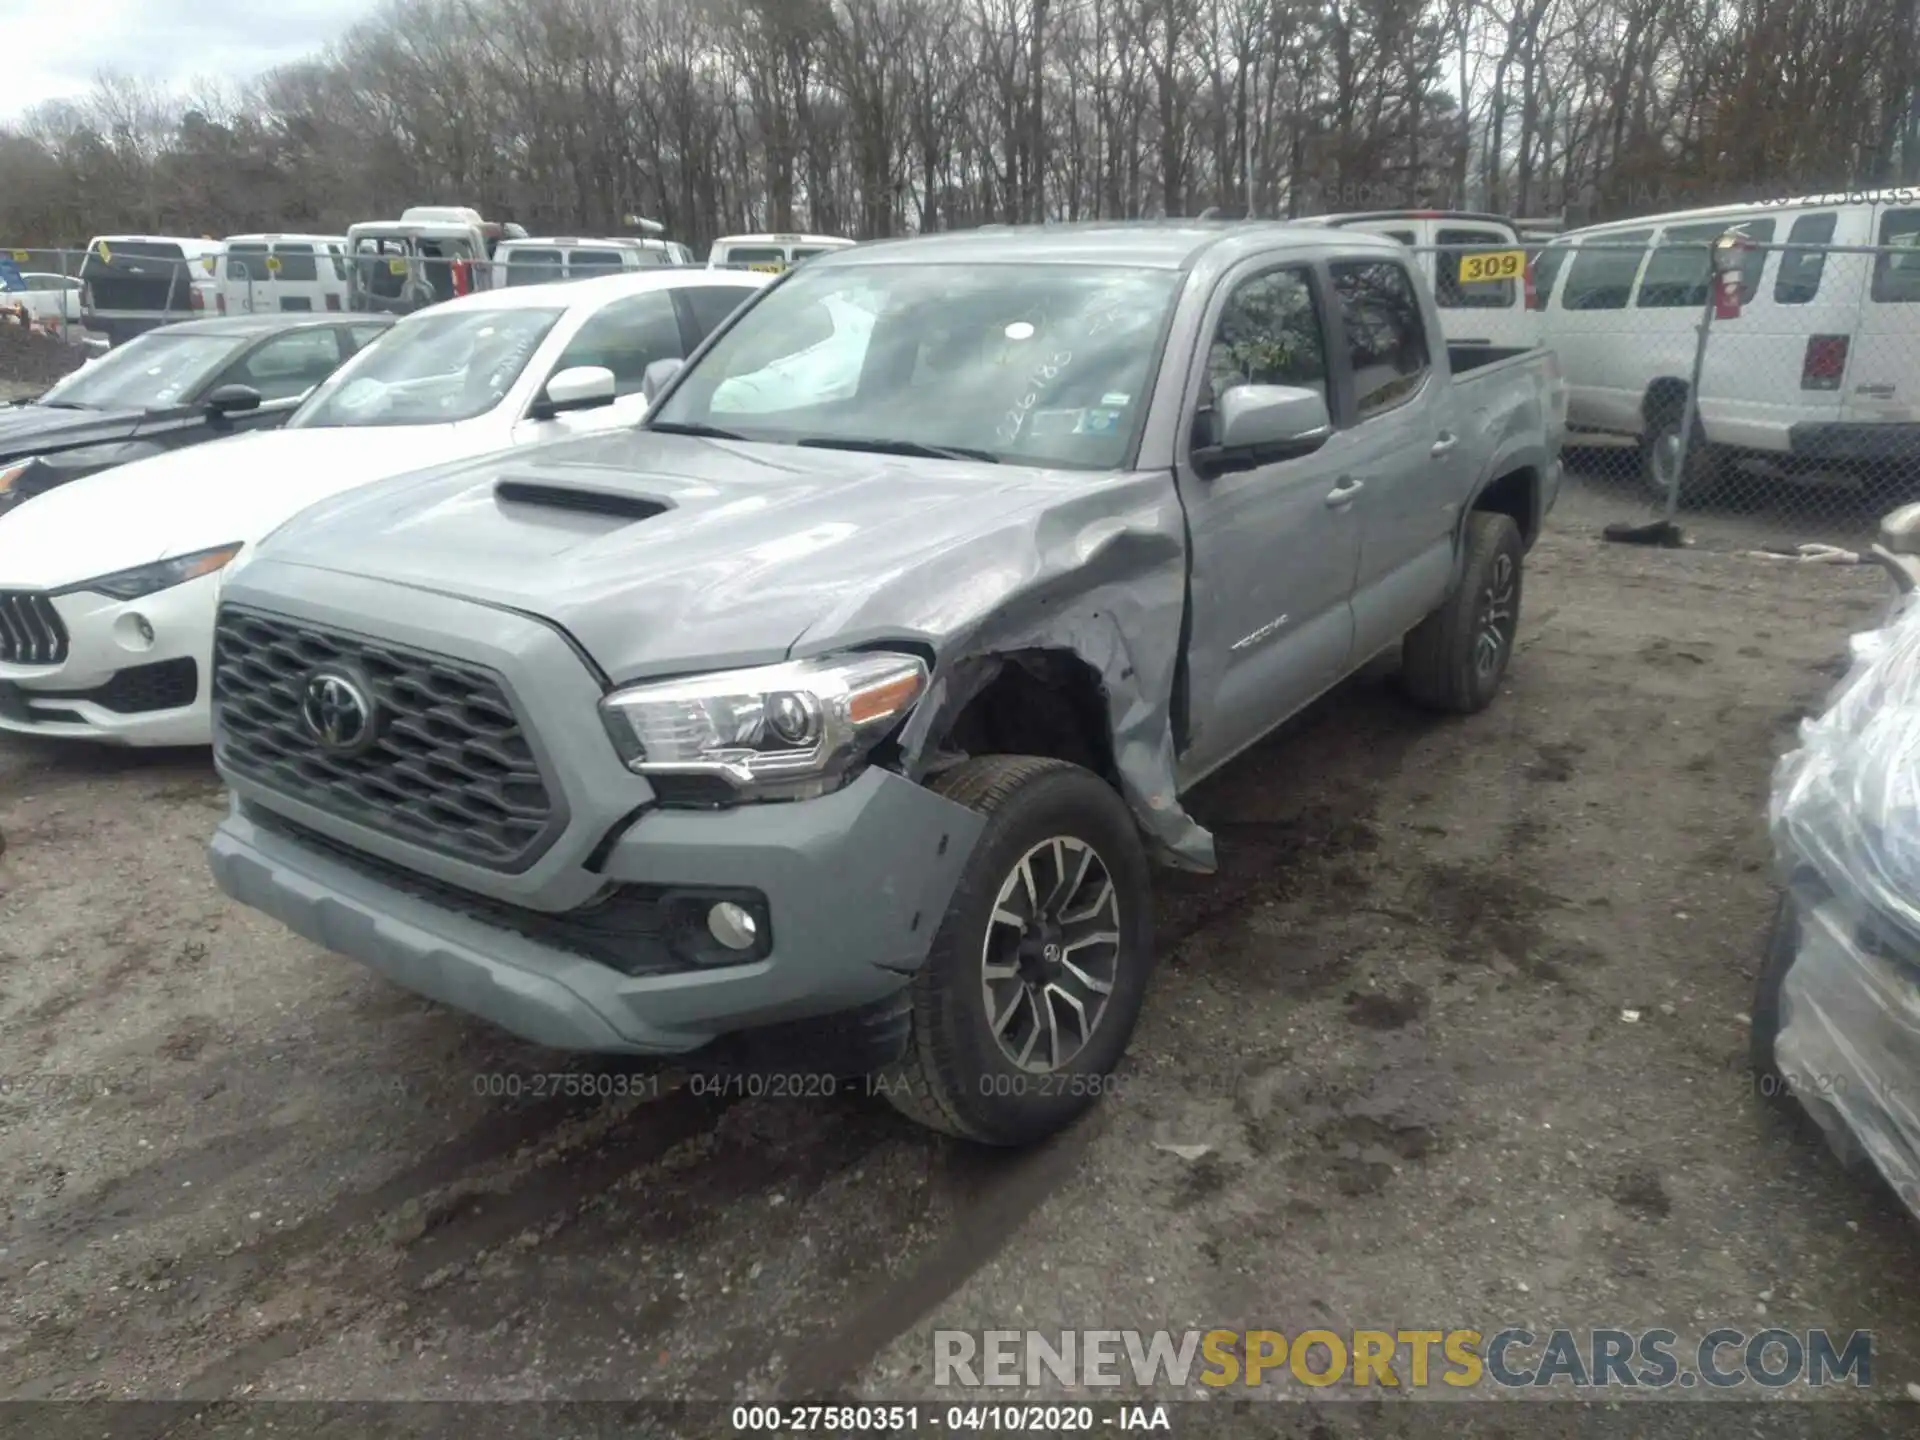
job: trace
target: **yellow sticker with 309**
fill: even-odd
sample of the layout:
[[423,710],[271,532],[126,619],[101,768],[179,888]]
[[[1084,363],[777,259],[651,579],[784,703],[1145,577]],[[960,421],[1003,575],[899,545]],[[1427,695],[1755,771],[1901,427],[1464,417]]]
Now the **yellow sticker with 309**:
[[1524,249],[1470,254],[1460,257],[1459,281],[1464,284],[1517,279],[1525,272],[1526,256]]

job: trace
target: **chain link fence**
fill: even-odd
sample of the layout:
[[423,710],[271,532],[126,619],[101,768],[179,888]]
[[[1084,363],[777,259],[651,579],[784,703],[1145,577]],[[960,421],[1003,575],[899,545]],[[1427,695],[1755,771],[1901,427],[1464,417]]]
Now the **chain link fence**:
[[1870,539],[1881,515],[1920,496],[1920,249],[1911,244],[1849,245],[1751,240],[1716,245],[1726,222],[1678,226],[1671,241],[1648,243],[1660,222],[1650,219],[1638,236],[1529,244],[1515,278],[1483,279],[1498,251],[1456,246],[1423,251],[1450,344],[1535,341],[1554,352],[1568,391],[1563,523],[1606,522],[1638,526],[1674,521],[1694,543],[1717,548],[1793,549],[1807,542],[1856,546]]

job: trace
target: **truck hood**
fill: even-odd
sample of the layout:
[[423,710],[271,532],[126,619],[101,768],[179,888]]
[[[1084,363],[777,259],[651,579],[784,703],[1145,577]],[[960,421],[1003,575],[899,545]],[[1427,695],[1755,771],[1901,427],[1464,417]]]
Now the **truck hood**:
[[269,595],[278,565],[314,567],[429,590],[542,617],[569,633],[612,680],[779,659],[809,630],[808,645],[890,638],[939,639],[1012,588],[1033,557],[1036,514],[1057,503],[1076,509],[1104,487],[1138,480],[977,462],[920,459],[627,431],[535,446],[392,481],[319,505],[273,536],[253,557]]
[[0,408],[0,467],[24,457],[49,451],[122,440],[129,438],[146,414],[140,410],[75,410],[30,404]]
[[463,443],[471,449],[499,443],[498,436],[477,445],[471,435],[456,439],[454,426],[267,430],[182,449],[105,470],[42,493],[0,516],[0,588],[53,588],[224,544],[256,541],[310,504],[348,489],[445,459]]

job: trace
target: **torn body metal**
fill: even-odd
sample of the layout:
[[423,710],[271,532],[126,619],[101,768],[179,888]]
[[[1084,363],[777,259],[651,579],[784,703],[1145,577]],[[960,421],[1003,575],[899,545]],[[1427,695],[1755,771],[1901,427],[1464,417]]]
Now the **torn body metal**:
[[1033,525],[1006,538],[1024,544],[1016,562],[998,568],[994,591],[970,594],[973,613],[950,630],[937,647],[939,658],[927,699],[910,719],[899,741],[909,775],[921,779],[937,760],[937,744],[962,711],[1012,663],[1033,663],[1011,657],[1072,655],[1097,675],[1111,750],[1107,757],[1119,788],[1163,864],[1209,873],[1217,866],[1212,838],[1178,804],[1173,702],[1180,671],[1187,581],[1184,519],[1171,475],[1139,474],[1045,510]]

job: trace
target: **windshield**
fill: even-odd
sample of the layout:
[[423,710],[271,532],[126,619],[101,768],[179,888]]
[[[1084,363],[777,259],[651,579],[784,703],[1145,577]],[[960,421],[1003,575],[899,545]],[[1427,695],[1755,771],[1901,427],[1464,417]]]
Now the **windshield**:
[[495,408],[514,385],[536,349],[563,313],[560,309],[482,309],[425,313],[399,324],[366,347],[315,392],[290,422],[290,429],[437,424],[470,420]]
[[183,404],[229,360],[248,343],[248,337],[210,334],[172,334],[156,331],[132,339],[53,385],[40,399],[39,404],[91,409],[148,409]]
[[649,424],[712,427],[749,439],[783,443],[913,446],[985,451],[1006,462],[1103,470],[1123,465],[1137,433],[1177,277],[1172,271],[1074,265],[835,265],[802,269],[745,310],[665,400]]

